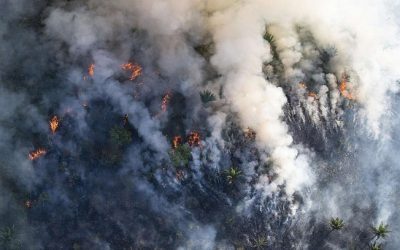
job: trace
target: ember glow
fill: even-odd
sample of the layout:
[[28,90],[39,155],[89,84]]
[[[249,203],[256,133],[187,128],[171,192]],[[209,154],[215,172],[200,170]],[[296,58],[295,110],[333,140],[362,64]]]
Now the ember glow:
[[165,94],[162,99],[161,108],[163,112],[166,112],[168,107],[168,105],[171,99],[172,95],[172,94],[168,92],[168,93]]
[[91,64],[88,68],[88,74],[91,78],[92,77],[94,76],[95,68],[95,64]]
[[[0,249],[38,250],[43,249],[118,250],[147,249],[206,250],[224,249],[297,250],[370,249],[400,250],[400,160],[397,152],[400,142],[400,0],[186,0],[55,0],[0,0],[0,150]],[[370,227],[388,224],[388,237],[378,237]]]
[[199,133],[195,131],[191,132],[190,133],[187,140],[188,144],[192,147],[195,147],[200,146],[201,138]]
[[49,122],[49,125],[51,130],[53,134],[55,133],[59,126],[59,122],[60,122],[58,117],[57,116],[53,116]]
[[39,149],[38,149],[34,151],[30,152],[28,156],[31,161],[32,159],[32,161],[37,159],[45,155],[48,152],[45,149],[41,148]]
[[316,93],[314,92],[310,92],[309,91],[308,96],[313,98],[315,99],[318,99],[318,97]]
[[342,96],[346,98],[346,99],[353,100],[355,99],[352,93],[349,91],[347,81],[344,79],[343,79],[339,86],[339,90]]
[[180,136],[175,136],[172,141],[172,145],[173,149],[175,149],[180,145],[182,144],[182,137]]
[[142,68],[139,64],[135,63],[133,63],[129,62],[129,63],[122,64],[121,67],[124,71],[130,72],[130,78],[128,78],[132,81],[134,80],[142,74]]

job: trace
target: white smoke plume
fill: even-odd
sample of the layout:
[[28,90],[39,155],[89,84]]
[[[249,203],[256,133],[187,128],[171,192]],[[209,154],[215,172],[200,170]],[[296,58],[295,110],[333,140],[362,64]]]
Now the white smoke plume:
[[[5,152],[0,167],[0,219],[0,246],[9,248],[56,249],[60,248],[115,249],[139,248],[194,249],[234,248],[289,249],[344,249],[352,244],[352,235],[360,241],[357,246],[368,246],[369,226],[381,223],[390,224],[394,234],[400,232],[398,207],[400,170],[396,153],[399,119],[397,110],[400,73],[400,34],[399,3],[395,0],[299,0],[153,0],[105,0],[39,1],[36,7],[26,0],[3,0],[4,10],[0,11],[0,147]],[[338,216],[345,220],[348,234],[330,234],[326,221]],[[30,151],[44,147],[47,151],[40,159],[31,161],[26,156]],[[58,114],[61,126],[50,134],[48,118]],[[123,65],[129,62],[137,67],[136,77],[129,76]],[[389,249],[399,249],[400,242],[392,236],[384,246]],[[35,230],[44,232],[34,241]],[[56,241],[67,234],[65,242]],[[56,208],[63,211],[49,215]],[[379,238],[374,243],[387,242]]]

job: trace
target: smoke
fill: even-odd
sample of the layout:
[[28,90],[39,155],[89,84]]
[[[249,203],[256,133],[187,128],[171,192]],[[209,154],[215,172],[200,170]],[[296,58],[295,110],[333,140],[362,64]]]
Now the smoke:
[[[0,244],[2,249],[252,249],[331,249],[364,248],[375,241],[388,249],[399,249],[400,241],[394,237],[400,229],[397,208],[399,204],[398,127],[399,119],[397,111],[400,73],[398,2],[373,0],[329,1],[303,0],[297,3],[288,0],[212,1],[139,0],[95,1],[91,0],[47,1],[3,0],[0,20],[0,146],[3,156],[0,162]],[[387,239],[370,240],[373,236],[370,227],[381,223],[388,224],[391,231]],[[330,232],[329,218],[340,217],[345,221],[345,229],[339,232]],[[50,130],[49,121],[56,115],[60,122],[53,134]],[[40,149],[45,153],[30,161],[28,154]]]

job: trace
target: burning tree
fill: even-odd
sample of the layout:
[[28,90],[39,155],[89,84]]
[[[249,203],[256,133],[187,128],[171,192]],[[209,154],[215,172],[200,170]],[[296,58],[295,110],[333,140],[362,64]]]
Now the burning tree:
[[95,68],[95,64],[91,64],[88,68],[88,74],[91,78],[92,77],[94,76]]
[[188,141],[187,139],[189,146],[194,147],[200,146],[201,138],[199,132],[193,131],[192,133],[191,131],[188,137]]
[[60,122],[58,117],[57,116],[53,116],[49,122],[49,125],[51,130],[53,134],[55,133],[59,126],[59,124]]
[[161,108],[163,112],[166,112],[168,107],[168,105],[172,97],[172,94],[169,92],[167,92],[163,97],[162,99]]
[[45,155],[48,152],[45,149],[41,148],[38,149],[30,152],[28,156],[31,161],[32,159],[32,161],[37,159]]
[[128,78],[132,81],[139,77],[142,73],[142,68],[139,64],[130,62],[121,65],[121,69],[130,73],[130,78]]

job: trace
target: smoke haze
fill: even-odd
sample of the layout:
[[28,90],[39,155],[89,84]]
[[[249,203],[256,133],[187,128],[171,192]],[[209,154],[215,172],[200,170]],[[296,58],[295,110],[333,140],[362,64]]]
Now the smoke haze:
[[[399,17],[400,5],[397,0],[338,0],[328,1],[306,0],[297,1],[281,0],[114,0],[58,0],[54,1],[0,0],[0,146],[2,154],[0,161],[0,249],[332,249],[366,249],[375,243],[386,249],[400,249],[400,213],[400,167],[397,151],[399,147],[400,21]],[[381,224],[388,225],[390,232],[387,238],[375,237],[371,227]],[[329,220],[337,217],[344,220],[343,230],[331,230]]]

